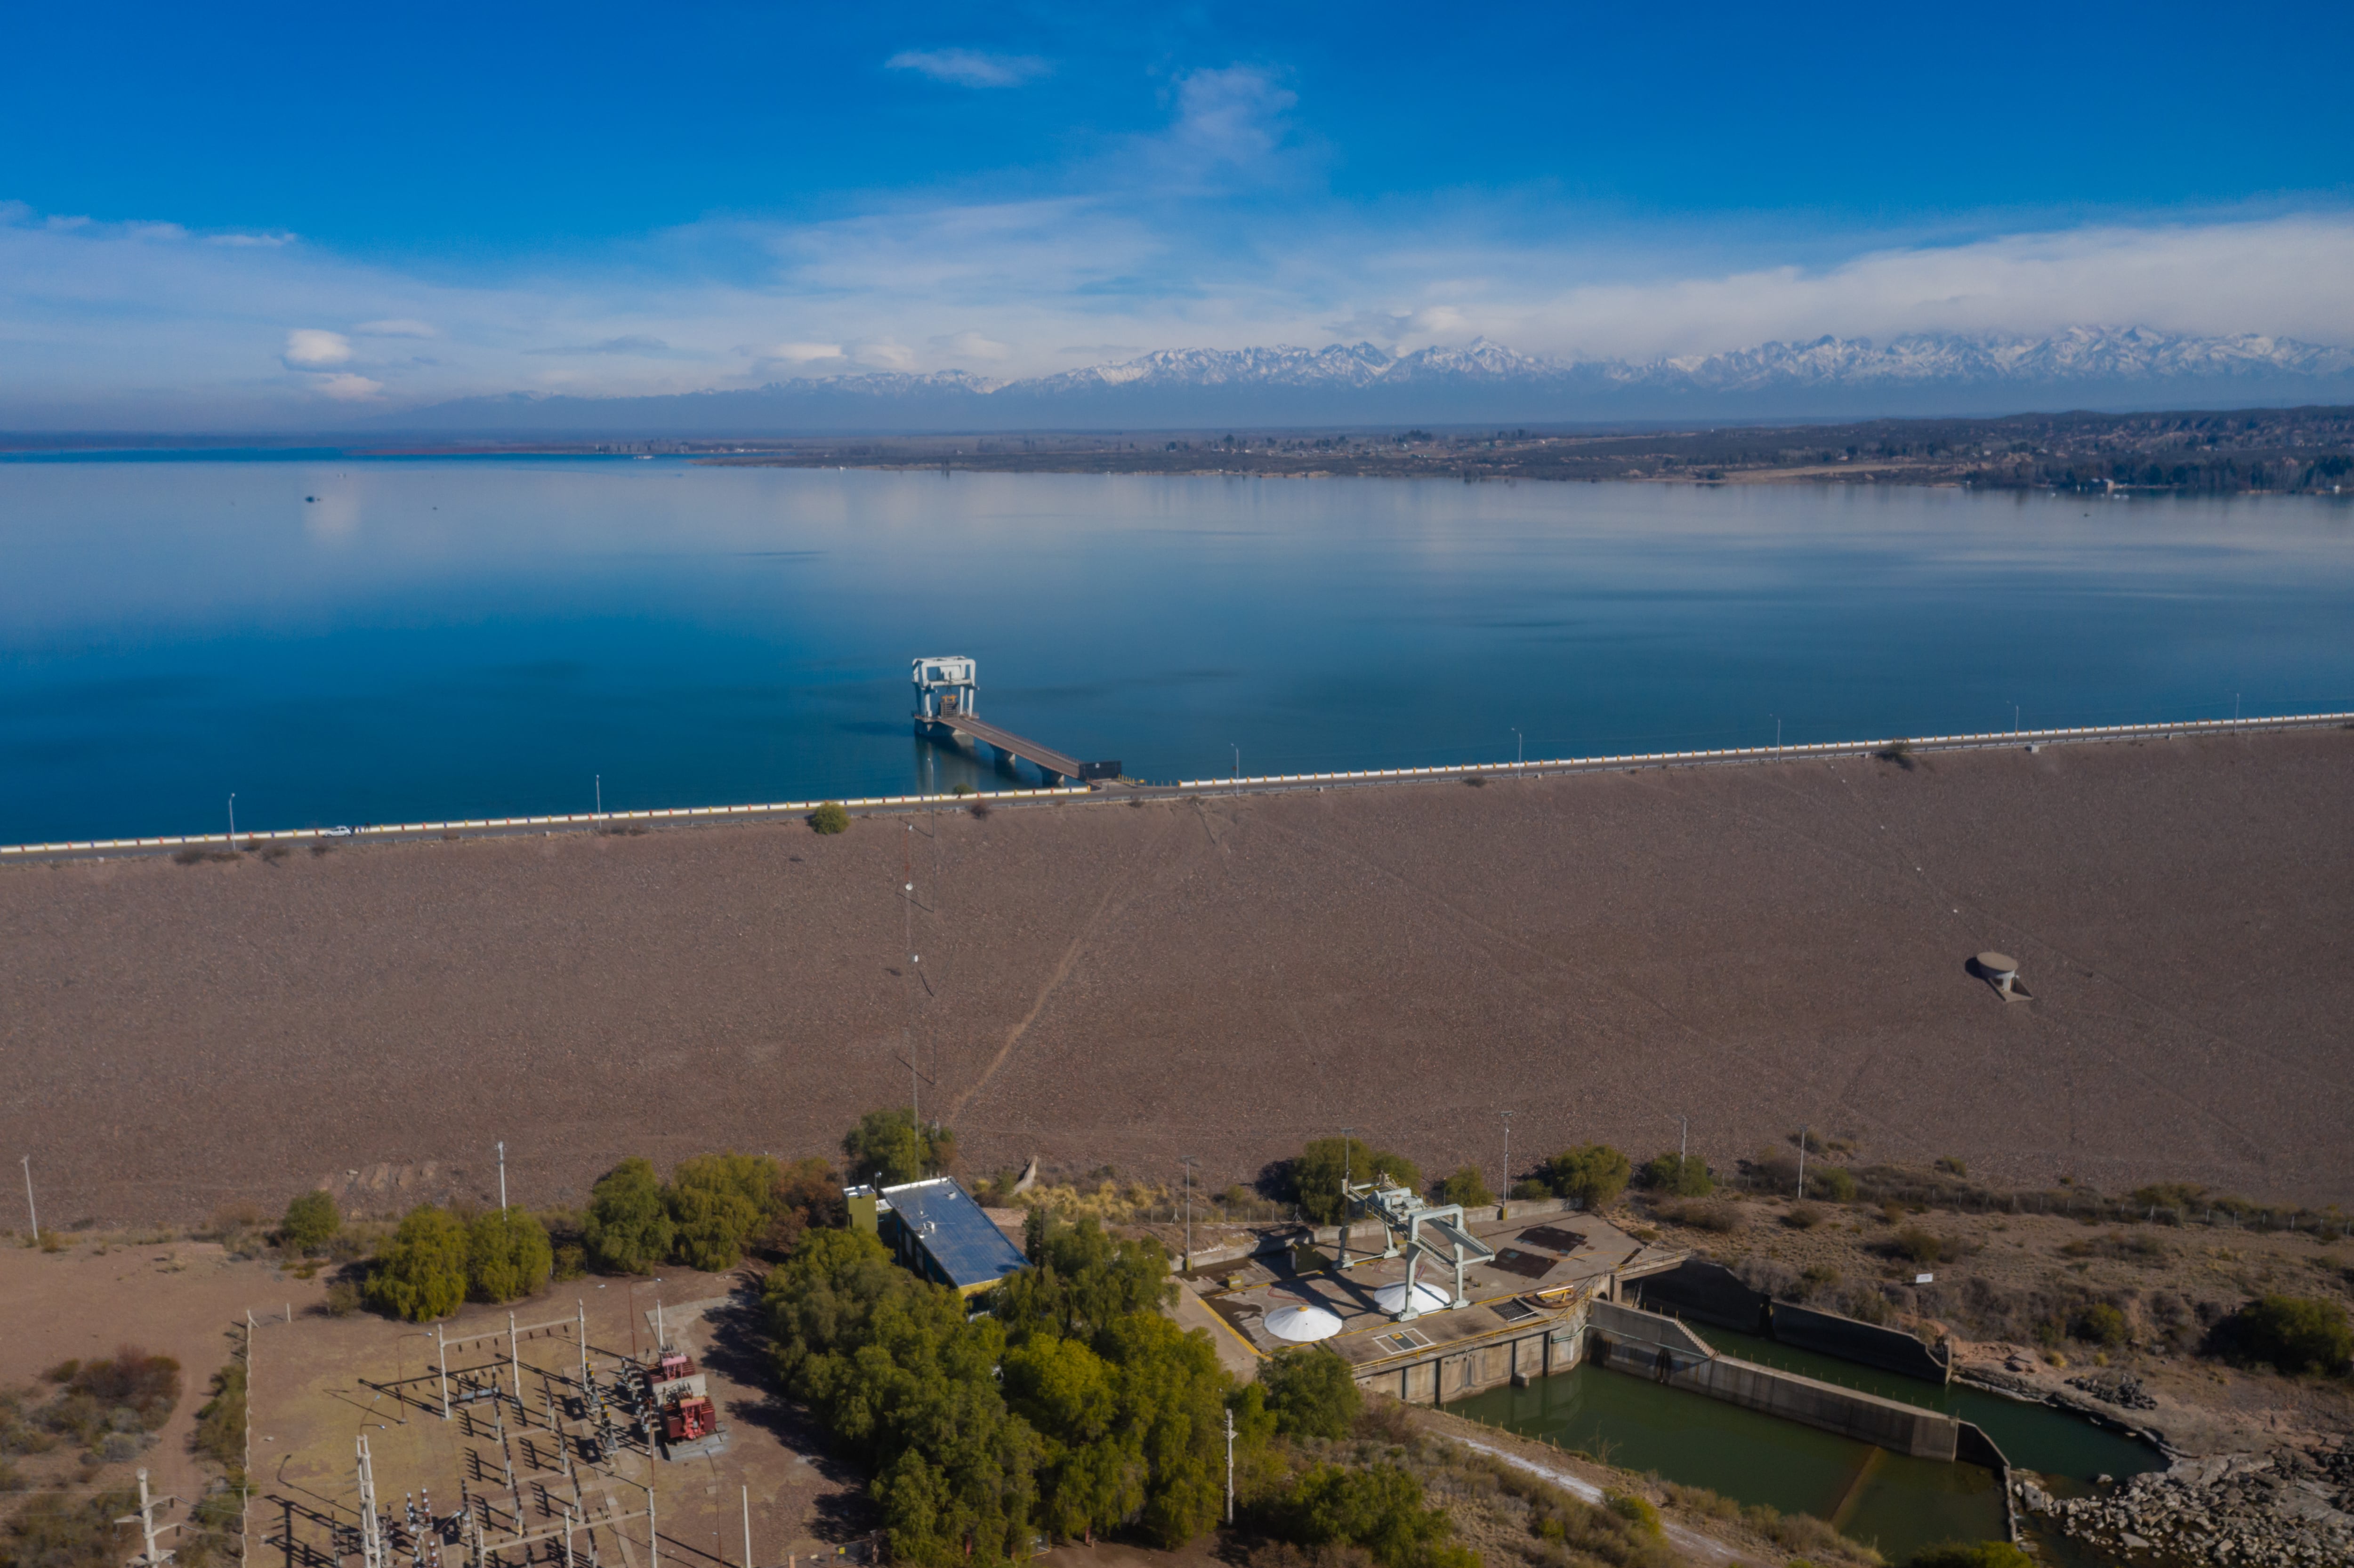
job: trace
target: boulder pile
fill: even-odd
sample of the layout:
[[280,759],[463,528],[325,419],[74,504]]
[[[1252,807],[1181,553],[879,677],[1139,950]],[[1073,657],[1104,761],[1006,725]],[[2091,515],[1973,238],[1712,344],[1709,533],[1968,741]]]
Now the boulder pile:
[[2239,1455],[2179,1461],[2167,1470],[2137,1476],[2109,1495],[2064,1499],[2052,1497],[2021,1474],[2013,1479],[2020,1506],[2078,1539],[2120,1552],[2148,1553],[2162,1559],[2216,1564],[2341,1565],[2354,1561],[2354,1450],[2341,1448],[2310,1453],[2287,1448],[2268,1456]]

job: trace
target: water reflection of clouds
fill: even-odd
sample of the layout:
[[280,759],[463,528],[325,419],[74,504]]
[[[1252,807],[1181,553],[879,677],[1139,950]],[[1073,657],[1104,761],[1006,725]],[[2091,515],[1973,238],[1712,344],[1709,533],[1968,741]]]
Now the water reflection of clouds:
[[322,543],[343,543],[355,538],[361,527],[361,501],[358,488],[338,485],[320,488],[314,499],[302,503],[302,525],[305,533],[314,541]]

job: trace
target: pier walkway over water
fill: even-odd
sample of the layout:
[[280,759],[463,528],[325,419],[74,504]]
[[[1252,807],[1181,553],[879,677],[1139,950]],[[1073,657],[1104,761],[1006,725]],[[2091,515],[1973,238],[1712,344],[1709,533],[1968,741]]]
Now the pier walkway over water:
[[1011,769],[1016,761],[1029,760],[1050,788],[1073,779],[1086,782],[1119,778],[1121,766],[1117,761],[1086,762],[978,718],[972,711],[977,705],[977,665],[967,656],[932,656],[914,660],[911,674],[917,705],[913,718],[917,736],[962,750],[977,751],[977,744],[986,744],[995,751],[1001,767]]

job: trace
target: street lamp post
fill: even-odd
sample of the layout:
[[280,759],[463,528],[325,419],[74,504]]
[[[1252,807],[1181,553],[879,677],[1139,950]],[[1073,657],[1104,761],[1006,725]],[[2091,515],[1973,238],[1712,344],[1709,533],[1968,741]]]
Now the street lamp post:
[[230,792],[228,798],[228,847],[234,851],[235,845],[235,828],[234,809],[235,792]]

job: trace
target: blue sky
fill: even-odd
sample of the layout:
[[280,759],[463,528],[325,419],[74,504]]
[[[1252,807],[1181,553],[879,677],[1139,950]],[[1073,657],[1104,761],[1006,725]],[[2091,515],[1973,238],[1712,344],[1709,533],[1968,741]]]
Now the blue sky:
[[2354,6],[2187,7],[1345,6],[299,6],[20,8],[0,109],[0,424],[311,421],[483,391],[661,392],[873,368],[1035,374],[1161,347],[1372,339],[1406,348],[1485,334],[1533,353],[1653,356],[1834,333],[2032,332],[2079,323],[2354,341],[2354,109],[2341,86]]

